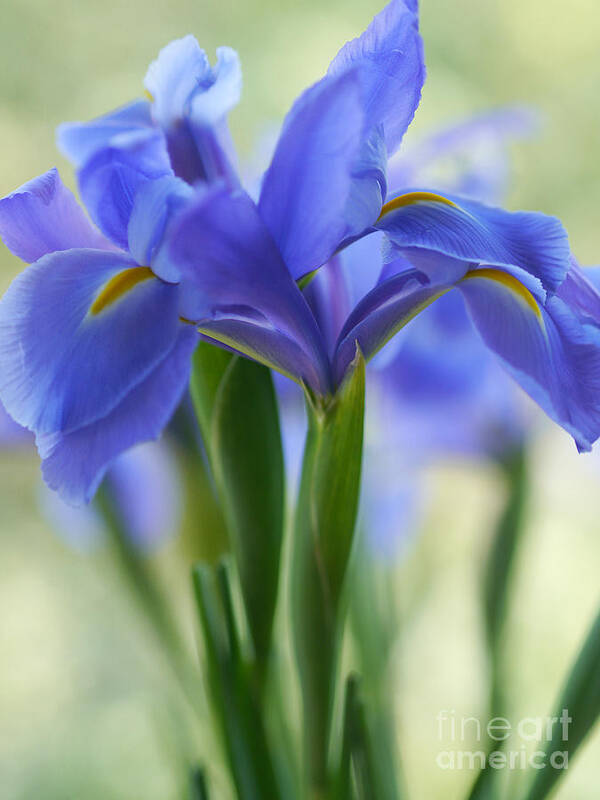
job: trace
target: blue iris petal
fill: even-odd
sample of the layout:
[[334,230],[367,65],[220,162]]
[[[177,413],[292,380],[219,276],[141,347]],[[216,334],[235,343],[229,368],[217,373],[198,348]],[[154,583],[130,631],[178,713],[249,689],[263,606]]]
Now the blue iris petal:
[[350,293],[340,256],[334,256],[329,262],[320,269],[303,293],[318,324],[326,344],[328,353],[333,353],[339,334],[352,307]]
[[161,49],[156,60],[150,64],[144,80],[144,86],[151,95],[153,102],[152,113],[154,118],[162,127],[167,128],[179,120],[195,92],[208,89],[214,82],[214,75],[207,56],[191,34],[173,41]]
[[93,220],[108,237],[124,250],[128,248],[128,227],[137,191],[146,183],[172,173],[164,139],[160,132],[151,129],[123,135],[116,143],[96,152],[80,171],[78,176],[81,197]]
[[112,245],[92,225],[70,191],[64,186],[56,169],[52,170],[31,180],[6,197],[0,199],[0,236],[8,248],[17,256],[28,263],[34,262],[48,253],[75,247],[105,248],[112,249]]
[[357,69],[361,82],[367,130],[381,126],[385,143],[389,156],[397,149],[413,117],[418,106],[425,77],[425,68],[422,42],[418,32],[418,19],[416,13],[416,3],[409,9],[403,0],[392,0],[373,20],[365,32],[359,37],[347,43],[340,51],[329,67],[329,75],[339,75],[350,69]]
[[105,417],[91,424],[68,433],[52,433],[37,436],[38,449],[43,460],[42,473],[48,485],[59,492],[65,501],[74,504],[90,501],[107,469],[116,457],[137,443],[158,438],[174,411],[188,383],[190,368],[190,357],[197,343],[197,334],[190,326],[181,329],[162,359],[145,378]]
[[114,111],[88,122],[80,122],[64,123],[57,128],[57,144],[62,153],[77,167],[81,167],[95,152],[110,145],[115,137],[152,127],[150,104],[147,100],[139,99]]
[[256,354],[262,354],[262,360],[278,366],[296,377],[305,379],[318,391],[326,392],[329,387],[328,364],[318,327],[302,295],[289,273],[252,200],[242,192],[231,193],[224,187],[216,186],[199,194],[198,200],[182,213],[170,233],[171,256],[182,275],[181,315],[195,322],[213,338],[218,338],[218,328],[222,329],[228,345]]
[[[464,272],[470,263],[486,263],[501,266],[517,266],[539,279],[547,290],[555,292],[567,274],[570,262],[570,253],[567,235],[559,220],[537,212],[509,212],[449,194],[445,200],[417,200],[394,208],[394,203],[403,200],[391,201],[389,212],[384,214],[375,227],[386,232],[392,247],[412,261],[411,249],[464,261]],[[436,259],[432,257],[430,266],[416,265],[435,282],[443,278],[436,269]],[[413,195],[430,197],[431,193],[418,191]],[[459,278],[459,274],[453,274],[453,279]],[[444,265],[444,276],[448,270]]]
[[[165,441],[143,443],[122,454],[110,463],[105,480],[119,515],[123,522],[124,531],[133,547],[143,552],[153,551],[177,531],[181,509],[181,494],[176,460]],[[88,552],[103,542],[107,532],[99,511],[94,505],[82,505],[74,506],[64,502],[57,493],[44,486],[39,493],[39,501],[43,514],[53,527],[59,537],[71,547],[83,552]]]
[[210,127],[215,126],[236,106],[240,99],[242,87],[242,76],[239,56],[234,50],[228,47],[219,47],[217,51],[217,62],[212,72],[212,84],[202,91],[197,91],[192,94],[190,100],[190,118],[194,126],[201,127]]
[[324,264],[344,241],[358,236],[376,221],[387,191],[385,176],[387,157],[398,145],[417,107],[424,78],[423,56],[416,15],[400,0],[393,1],[376,17],[363,35],[345,46],[331,64],[327,76],[301,95],[287,116],[275,154],[265,176],[259,203],[261,214],[279,247],[293,277],[297,279]]
[[354,356],[357,341],[366,360],[374,356],[397,331],[437,297],[449,288],[447,285],[431,285],[425,275],[415,270],[409,270],[383,282],[365,296],[348,318],[338,340],[334,361],[334,374],[337,381],[341,380]]
[[217,49],[217,65],[212,68],[206,55],[193,36],[186,36],[167,45],[148,69],[145,84],[153,99],[152,114],[155,121],[166,132],[169,154],[175,174],[190,183],[200,180],[210,181],[226,177],[234,186],[237,181],[233,167],[234,156],[226,124],[226,114],[238,103],[241,92],[241,69],[238,56],[232,49],[225,47]]
[[344,217],[346,224],[345,236],[351,238],[361,235],[378,217],[387,193],[387,154],[380,126],[372,130],[369,136],[363,140],[359,154],[352,168],[351,175],[352,179],[349,194],[344,211]]
[[21,424],[40,433],[72,430],[96,421],[108,413],[139,383],[144,379],[171,348],[181,324],[178,320],[178,289],[152,277],[142,280],[121,296],[114,294],[111,302],[94,313],[91,309],[107,284],[115,276],[138,265],[124,254],[93,250],[75,249],[46,255],[15,279],[0,302],[0,396],[8,412]]
[[344,214],[350,192],[353,166],[357,159],[364,116],[360,101],[360,88],[355,74],[351,72],[335,78],[325,79],[309,89],[298,99],[288,114],[273,159],[263,181],[259,204],[260,213],[277,244],[292,276],[297,279],[323,264],[335,251],[346,234],[348,227]]
[[0,402],[0,447],[5,450],[14,446],[18,447],[32,443],[31,433],[16,422],[13,419],[6,411],[3,405]]
[[128,235],[129,251],[139,265],[152,265],[153,272],[164,280],[171,282],[177,282],[179,275],[178,271],[170,261],[166,246],[161,246],[164,242],[169,222],[185,205],[194,195],[193,189],[181,179],[170,176],[144,182],[136,194],[128,224]]
[[[465,298],[472,318],[486,345],[497,354],[508,371],[549,416],[572,435],[580,450],[589,450],[600,433],[600,319],[597,314],[600,297],[590,284],[587,288],[588,299],[585,305],[569,302],[572,298],[568,290],[547,299],[544,304],[541,295],[536,298],[538,312],[501,281],[472,277],[460,283],[459,287]],[[590,321],[595,316],[595,325]]]

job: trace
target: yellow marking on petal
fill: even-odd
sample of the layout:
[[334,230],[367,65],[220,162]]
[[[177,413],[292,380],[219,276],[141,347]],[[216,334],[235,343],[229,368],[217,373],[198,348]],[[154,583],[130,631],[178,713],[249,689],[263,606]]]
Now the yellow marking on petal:
[[154,101],[154,98],[152,94],[146,89],[144,89],[143,93],[146,99],[151,103],[155,102]]
[[467,273],[462,279],[463,281],[470,279],[479,278],[491,280],[499,283],[510,290],[532,310],[536,315],[541,323],[543,323],[543,318],[538,304],[532,293],[516,278],[512,274],[493,268],[480,268]]
[[135,286],[141,282],[156,277],[150,268],[146,267],[134,267],[125,270],[117,274],[106,283],[94,301],[90,309],[91,315],[97,315],[118,300]]
[[416,191],[401,195],[391,200],[383,205],[378,221],[384,216],[391,212],[400,208],[422,202],[432,202],[439,203],[453,207],[459,208],[454,202],[436,193],[423,191]]

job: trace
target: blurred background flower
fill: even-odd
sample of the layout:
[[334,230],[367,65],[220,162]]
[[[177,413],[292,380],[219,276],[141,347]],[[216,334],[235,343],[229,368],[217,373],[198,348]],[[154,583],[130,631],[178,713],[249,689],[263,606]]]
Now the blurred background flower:
[[[156,687],[167,679],[144,623],[131,604],[104,548],[83,557],[54,535],[37,502],[40,469],[32,448],[11,447],[0,454],[0,646],[3,656],[0,671],[0,773],[7,798],[173,798],[181,795],[169,718],[156,701]],[[248,164],[268,120],[277,128],[292,99],[324,70],[333,51],[363,28],[384,3],[360,1],[233,0],[217,4],[159,0],[150,7],[139,0],[77,3],[5,0],[0,35],[0,144],[5,155],[0,176],[0,197],[55,163],[72,186],[72,173],[53,147],[52,130],[65,119],[88,119],[139,94],[146,65],[168,40],[193,32],[211,55],[218,45],[230,45],[240,52],[245,79],[244,101],[231,115],[232,135]],[[560,216],[570,233],[571,244],[581,263],[598,263],[600,252],[596,210],[600,201],[600,162],[597,158],[600,12],[593,0],[572,0],[568,15],[559,0],[508,0],[502,4],[465,0],[421,0],[421,16],[428,71],[422,104],[403,148],[402,169],[411,172],[447,125],[514,103],[540,110],[544,125],[532,138],[509,145],[513,176],[507,185],[502,166],[488,173],[490,192],[508,189],[508,208],[531,208]],[[397,488],[390,506],[401,511],[395,531],[419,529],[419,535],[392,571],[395,602],[404,614],[411,609],[392,656],[399,744],[412,797],[461,798],[473,776],[432,768],[439,746],[435,717],[445,707],[467,716],[487,713],[477,594],[481,565],[504,494],[498,471],[485,459],[436,459],[423,473],[416,496],[412,491],[414,454],[389,449],[368,482]],[[516,592],[510,611],[505,653],[511,670],[510,705],[514,717],[545,714],[595,610],[600,560],[598,470],[594,457],[578,457],[568,436],[540,418],[530,456],[532,480],[525,538],[516,573]],[[214,523],[204,488],[186,468],[187,506],[183,509],[182,536],[170,538],[147,562],[161,585],[168,586],[184,625],[188,619],[186,580],[191,550],[197,550]],[[440,304],[403,336],[385,358],[423,358],[422,341],[444,341],[453,315]],[[600,738],[595,733],[557,793],[557,800],[591,800],[596,797]],[[476,420],[490,398],[485,367],[476,403],[465,404],[459,391],[447,425],[435,430],[464,443],[460,422]],[[0,253],[2,289],[21,267],[4,247]],[[491,396],[514,434],[514,407],[493,390]],[[418,422],[404,408],[405,436],[420,436]],[[477,346],[459,328],[452,330],[465,349]],[[374,537],[390,544],[379,522]],[[450,375],[452,360],[435,364]],[[14,427],[0,418],[1,435]]]

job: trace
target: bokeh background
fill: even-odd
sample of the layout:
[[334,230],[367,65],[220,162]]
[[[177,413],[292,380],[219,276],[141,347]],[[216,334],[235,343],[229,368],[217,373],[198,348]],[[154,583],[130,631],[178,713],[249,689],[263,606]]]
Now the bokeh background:
[[[53,530],[39,509],[39,475],[36,455],[26,448],[0,452],[0,794],[1,800],[110,798],[160,800],[181,796],[176,741],[187,734],[171,714],[163,690],[170,677],[150,631],[125,588],[106,548],[87,554],[72,549]],[[383,4],[377,0],[189,0],[52,0],[2,0],[0,32],[0,196],[55,164],[72,183],[72,172],[54,148],[54,129],[62,120],[87,119],[140,94],[144,70],[162,45],[191,31],[211,55],[219,44],[230,44],[241,53],[245,79],[244,99],[230,120],[242,158],[251,158],[261,135],[280,120],[297,93],[321,75],[340,44],[358,34]],[[413,142],[421,134],[470,114],[517,102],[534,105],[544,114],[544,128],[537,139],[513,145],[514,178],[507,206],[538,209],[561,217],[570,233],[573,250],[584,265],[600,262],[600,160],[597,153],[600,136],[600,8],[593,0],[439,0],[421,0],[428,72],[423,101],[410,135]],[[472,776],[434,767],[439,746],[435,718],[441,709],[455,710],[458,716],[485,716],[484,662],[477,590],[480,565],[503,497],[495,470],[466,462],[435,466],[428,474],[429,502],[421,528],[397,569],[397,602],[413,609],[399,636],[394,663],[400,746],[412,798],[460,798]],[[600,566],[600,455],[579,457],[565,433],[543,424],[532,455],[533,484],[528,507],[526,537],[518,564],[508,634],[512,718],[545,715],[597,607]],[[190,548],[202,532],[188,529],[153,557],[150,565],[185,617]],[[581,751],[556,796],[561,800],[591,800],[599,797],[600,731]],[[20,267],[4,247],[0,251],[0,285],[3,289]],[[430,575],[423,586],[417,576]]]

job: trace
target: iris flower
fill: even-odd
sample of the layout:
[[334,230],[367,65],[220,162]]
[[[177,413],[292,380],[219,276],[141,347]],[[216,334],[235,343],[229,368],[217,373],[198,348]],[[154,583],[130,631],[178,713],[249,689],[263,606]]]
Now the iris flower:
[[[56,170],[49,171],[0,201],[0,230],[9,249],[31,265],[12,282],[0,304],[0,373],[2,402],[11,416],[21,425],[35,432],[44,478],[51,488],[60,489],[65,500],[76,502],[91,499],[110,461],[137,442],[157,437],[174,410],[188,382],[190,357],[198,338],[194,329],[179,319],[179,286],[156,279],[151,267],[155,221],[144,213],[141,221],[135,210],[130,219],[128,251],[119,248],[92,225],[70,191],[64,186]],[[137,200],[144,209],[149,195],[140,190]]]
[[[550,416],[572,434],[581,450],[589,449],[599,433],[598,295],[572,262],[566,233],[559,220],[536,212],[509,212],[460,196],[420,186],[387,193],[386,168],[416,110],[425,73],[415,10],[399,0],[393,0],[373,21],[364,34],[341,49],[324,78],[299,97],[286,118],[256,206],[245,194],[215,187],[185,210],[174,228],[171,252],[188,284],[185,315],[216,340],[258,358],[305,382],[319,395],[336,389],[353,359],[358,345],[367,359],[375,355],[395,333],[425,307],[452,289],[459,291],[482,338],[516,380]],[[322,358],[315,360],[312,374],[289,342],[298,338],[282,321],[268,296],[250,297],[228,318],[222,315],[206,324],[201,307],[215,275],[237,276],[238,285],[268,269],[283,282],[288,274],[303,286],[314,271],[352,243],[380,232],[386,237],[386,263],[377,286],[363,297],[343,325],[328,371]]]
[[[183,390],[196,333],[286,373],[326,402],[346,373],[359,347],[368,359],[424,307],[455,287],[462,293],[481,336],[533,398],[587,450],[600,431],[597,295],[571,266],[568,240],[559,220],[538,213],[513,213],[421,186],[388,193],[386,169],[418,107],[425,71],[415,0],[392,0],[361,36],[343,46],[322,79],[303,93],[291,107],[256,204],[236,181],[226,128],[225,115],[237,100],[240,86],[238,60],[230,50],[221,50],[215,69],[191,37],[169,44],[149,70],[145,83],[150,97],[86,125],[61,129],[59,143],[77,161],[80,193],[95,223],[107,239],[98,237],[54,175],[43,176],[2,202],[0,228],[8,247],[33,265],[17,278],[0,305],[0,396],[13,418],[35,431],[47,481],[72,500],[90,498],[111,458],[139,441],[157,436]],[[301,290],[317,269],[351,244],[380,232],[386,237],[386,265],[378,285],[359,302],[344,325],[332,355]]]
[[[361,509],[362,527],[371,557],[396,558],[415,533],[426,505],[423,469],[433,460],[453,456],[500,460],[520,445],[531,423],[530,410],[521,391],[474,330],[459,292],[449,292],[421,313],[373,360],[368,383]],[[508,142],[529,136],[537,129],[538,119],[531,109],[510,107],[470,118],[436,131],[405,147],[406,153],[392,159],[389,171],[395,186],[421,182],[424,176],[436,176],[438,188],[493,202],[501,201],[506,191],[510,172]],[[326,340],[332,353],[341,328],[355,305],[378,283],[383,267],[381,233],[361,239],[328,261],[304,292]],[[291,381],[278,381],[286,456],[291,488],[298,480],[305,431],[301,392],[294,391]]]

